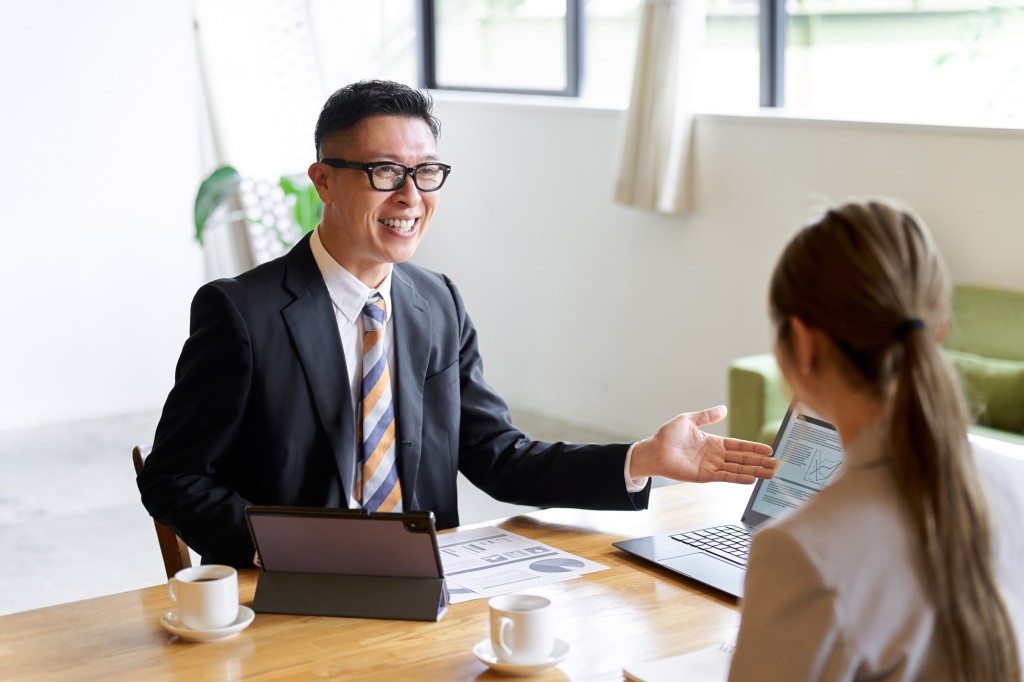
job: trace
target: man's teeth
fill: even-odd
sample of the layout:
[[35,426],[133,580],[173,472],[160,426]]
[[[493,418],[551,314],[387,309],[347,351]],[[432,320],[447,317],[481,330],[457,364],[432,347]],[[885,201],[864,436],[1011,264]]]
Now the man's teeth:
[[386,219],[382,219],[381,222],[388,227],[405,232],[411,231],[416,222],[414,219],[406,220]]

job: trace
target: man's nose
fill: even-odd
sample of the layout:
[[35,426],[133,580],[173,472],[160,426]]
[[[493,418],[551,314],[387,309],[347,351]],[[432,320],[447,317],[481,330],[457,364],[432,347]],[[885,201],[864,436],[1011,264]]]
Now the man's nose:
[[419,191],[414,182],[411,173],[406,179],[402,186],[394,192],[398,200],[411,205],[415,205],[421,202],[422,198]]

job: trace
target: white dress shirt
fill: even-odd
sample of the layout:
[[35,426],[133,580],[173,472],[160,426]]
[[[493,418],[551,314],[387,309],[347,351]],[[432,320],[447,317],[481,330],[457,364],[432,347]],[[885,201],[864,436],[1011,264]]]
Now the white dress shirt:
[[[393,347],[394,329],[390,291],[392,278],[391,268],[379,287],[371,289],[335,261],[320,241],[318,227],[311,236],[310,245],[314,258],[326,284],[333,305],[348,374],[348,383],[352,398],[354,424],[361,420],[360,395],[364,328],[362,318],[362,310],[372,293],[376,291],[382,296],[385,304],[385,332],[383,341],[389,367],[394,368],[394,352]],[[356,463],[350,472],[345,472],[346,481],[347,501],[349,508],[359,508],[361,504],[355,499]],[[395,375],[391,372],[392,394],[396,394]],[[361,444],[354,441],[353,445],[357,453]]]

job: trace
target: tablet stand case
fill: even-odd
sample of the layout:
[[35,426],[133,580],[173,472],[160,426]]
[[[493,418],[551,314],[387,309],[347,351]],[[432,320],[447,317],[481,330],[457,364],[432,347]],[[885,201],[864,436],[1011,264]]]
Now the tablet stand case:
[[253,606],[256,613],[265,613],[429,621],[439,621],[447,609],[447,592],[443,578],[420,578],[361,576],[263,571],[259,578]]
[[[256,613],[263,613],[429,621],[439,621],[447,610],[448,594],[436,546],[432,515],[423,513],[362,515],[345,511],[302,508],[251,507],[252,514],[276,517],[275,523],[292,523],[278,526],[277,537],[265,531],[261,547],[261,557],[278,542],[276,562],[266,561],[258,580],[253,606]],[[406,537],[405,531],[414,532],[417,544],[404,547],[394,556],[380,558],[386,569],[393,570],[396,563],[406,566],[416,564],[420,577],[393,575],[362,575],[357,573],[368,572],[365,562],[375,559],[356,559],[358,555],[378,554],[381,548],[372,545],[386,536],[385,548],[390,551]],[[294,527],[299,519],[318,519],[317,523],[346,523],[342,538],[355,544],[341,552],[342,537],[329,538],[323,525],[306,533],[308,540],[302,543],[303,527]],[[309,556],[312,552],[321,556],[333,553],[335,558],[326,562],[340,570],[345,563],[352,572],[327,572],[322,564],[315,573],[305,570],[320,559],[297,558],[296,554]],[[269,570],[266,564],[273,564],[286,570]],[[359,520],[384,522],[365,525]],[[377,527],[372,531],[361,532],[356,529]],[[284,537],[290,546],[280,545]],[[319,544],[318,552],[314,551],[313,543]],[[281,557],[282,550],[291,556]]]

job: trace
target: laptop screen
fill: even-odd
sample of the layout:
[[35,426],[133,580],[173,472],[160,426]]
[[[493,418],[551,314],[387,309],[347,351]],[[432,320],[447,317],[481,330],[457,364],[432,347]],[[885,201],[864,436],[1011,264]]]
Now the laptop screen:
[[805,501],[827,485],[838,470],[843,458],[842,446],[835,428],[830,424],[812,415],[795,403],[789,409],[773,444],[774,456],[781,462],[773,479],[759,481],[741,520],[748,525],[756,526],[768,519],[780,517],[802,505]]

